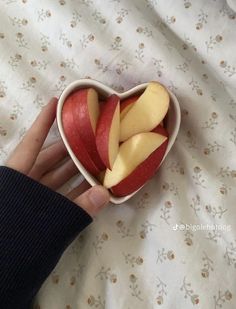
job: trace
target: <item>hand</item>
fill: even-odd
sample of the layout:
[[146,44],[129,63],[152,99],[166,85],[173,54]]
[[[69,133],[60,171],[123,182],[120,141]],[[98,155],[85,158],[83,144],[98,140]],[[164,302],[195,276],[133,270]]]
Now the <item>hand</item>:
[[[20,172],[47,186],[53,190],[57,190],[71,178],[77,174],[78,174],[78,169],[69,157],[66,149],[62,141],[55,143],[47,148],[42,149],[43,144],[54,121],[56,116],[57,99],[53,98],[43,109],[23,139],[11,155],[5,166],[7,166]],[[95,186],[89,189],[90,185],[84,180],[80,185],[67,194],[66,197],[81,207],[89,214],[92,216],[96,215],[99,211],[107,205],[109,201],[109,192],[102,186]]]

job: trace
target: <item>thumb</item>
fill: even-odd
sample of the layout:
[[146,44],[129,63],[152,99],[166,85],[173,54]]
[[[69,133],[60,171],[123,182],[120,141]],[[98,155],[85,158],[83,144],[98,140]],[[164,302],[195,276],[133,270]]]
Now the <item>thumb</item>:
[[83,193],[74,200],[75,203],[86,211],[90,216],[94,216],[95,215],[109,203],[110,196],[108,190],[102,186],[96,185]]

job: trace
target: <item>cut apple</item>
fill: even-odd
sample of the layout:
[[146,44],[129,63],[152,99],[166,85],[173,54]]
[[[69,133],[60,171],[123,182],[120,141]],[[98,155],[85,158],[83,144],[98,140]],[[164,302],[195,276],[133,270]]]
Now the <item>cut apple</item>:
[[72,94],[71,98],[73,102],[73,111],[74,123],[83,142],[89,154],[98,168],[101,170],[105,169],[105,166],[102,161],[97,150],[96,144],[96,140],[95,136],[97,123],[100,111],[99,105],[98,96],[97,92],[92,88],[86,89],[81,89]]
[[105,175],[106,170],[104,170],[100,172],[97,176],[97,178],[101,184],[103,183]]
[[111,188],[112,193],[117,196],[125,196],[130,194],[136,191],[144,185],[148,180],[154,176],[160,165],[165,154],[168,143],[168,138],[167,140],[168,135],[167,131],[160,125],[152,131],[166,137],[165,141],[155,150],[141,163],[125,178],[116,185]]
[[64,132],[71,149],[77,158],[81,163],[91,174],[95,176],[99,174],[100,172],[99,168],[97,167],[91,158],[77,130],[74,122],[73,107],[74,102],[73,101],[73,100],[71,96],[66,99],[66,100],[63,106],[62,115],[62,122],[64,130]]
[[96,143],[98,151],[103,162],[107,168],[111,169],[113,165],[117,155],[119,147],[120,123],[120,100],[118,96],[114,94],[109,97],[103,108],[98,121],[96,133]]
[[[113,166],[112,170],[107,169],[105,174],[104,181],[104,186],[107,188],[112,188],[113,192],[117,192],[116,188],[118,184],[125,192],[124,195],[129,191],[128,195],[133,192],[133,188],[137,186],[137,189],[142,185],[154,174],[156,169],[159,165],[164,155],[167,143],[167,135],[166,131],[163,127],[159,126],[154,132],[149,132],[141,133],[137,134],[130,138],[128,140],[121,144],[117,157]],[[134,171],[136,171],[136,180],[131,176]],[[124,188],[122,184],[125,181],[126,183]],[[161,134],[157,132],[165,133],[166,134]],[[164,145],[162,148],[159,146]],[[118,191],[119,194],[119,188]]]
[[139,96],[134,96],[132,97],[131,97],[122,101],[120,105],[120,119],[121,121],[124,117],[132,107],[134,103],[138,100]]
[[169,95],[165,87],[157,82],[151,82],[147,87],[144,92],[130,109],[124,117],[121,122],[120,127],[120,141],[124,141],[138,133],[144,132],[148,132],[154,129],[164,118],[168,110],[170,100]]

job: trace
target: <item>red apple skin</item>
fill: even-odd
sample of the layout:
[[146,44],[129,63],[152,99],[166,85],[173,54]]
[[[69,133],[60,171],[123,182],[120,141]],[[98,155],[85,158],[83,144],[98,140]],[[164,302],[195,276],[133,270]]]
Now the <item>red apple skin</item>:
[[100,106],[100,114],[101,114],[106,103],[106,101],[101,101],[99,102]]
[[99,154],[106,167],[111,168],[109,158],[109,134],[113,118],[117,105],[120,101],[119,97],[117,95],[113,94],[113,95],[109,96],[106,102],[103,106],[98,120],[96,134],[96,143]]
[[[168,143],[168,138],[160,147],[159,147],[144,161],[129,175],[119,183],[111,188],[112,193],[116,196],[122,197],[131,194],[137,190],[147,182],[150,178],[154,176],[161,162],[166,150]],[[165,128],[159,125],[151,132],[155,132],[168,137],[168,133]]]
[[100,170],[104,170],[105,166],[103,163],[97,150],[96,144],[95,133],[94,133],[90,119],[88,104],[88,93],[89,89],[81,89],[70,95],[73,102],[73,111],[74,123],[87,151],[98,168]]
[[64,104],[62,112],[62,122],[64,130],[65,135],[72,150],[77,158],[86,169],[88,172],[95,176],[99,174],[101,172],[92,160],[87,151],[85,147],[83,142],[80,137],[74,123],[73,110],[73,100],[69,97],[68,97]]
[[139,96],[131,96],[133,97],[129,97],[129,98],[122,101],[120,107],[120,112],[122,112],[127,106],[131,104],[137,100],[138,100]]

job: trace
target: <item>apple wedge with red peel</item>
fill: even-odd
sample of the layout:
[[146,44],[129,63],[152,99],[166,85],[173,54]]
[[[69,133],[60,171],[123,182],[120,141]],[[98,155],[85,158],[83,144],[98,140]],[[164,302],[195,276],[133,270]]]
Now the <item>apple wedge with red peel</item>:
[[92,88],[88,88],[86,89],[81,89],[72,94],[73,106],[73,111],[74,123],[83,142],[89,154],[96,165],[100,170],[104,170],[105,166],[102,161],[97,150],[96,144],[96,140],[95,136],[97,123],[99,117],[100,111],[98,96],[97,92]]
[[100,172],[97,176],[98,181],[102,184],[104,180],[106,170],[104,170]]
[[121,145],[115,162],[112,171],[107,169],[104,180],[104,186],[111,189],[112,193],[117,196],[125,196],[134,192],[144,185],[155,173],[159,166],[164,156],[168,142],[168,132],[160,125],[151,132],[141,133],[137,134],[130,138]]
[[100,172],[99,168],[97,167],[91,158],[79,134],[74,122],[73,107],[74,103],[72,98],[71,96],[66,99],[66,100],[63,106],[62,113],[62,123],[65,135],[72,150],[77,158],[81,163],[87,170],[89,172],[93,175],[95,176],[99,174]]
[[117,95],[113,94],[107,100],[103,107],[98,121],[96,133],[96,143],[99,154],[103,162],[108,169],[112,169],[115,160],[118,152],[119,146],[120,124],[120,100]]
[[124,141],[136,134],[143,132],[148,132],[154,129],[164,118],[168,110],[170,98],[167,90],[162,85],[157,82],[150,82],[144,92],[130,109],[121,121],[120,128],[120,141]]
[[139,96],[134,96],[132,97],[131,97],[122,101],[120,105],[120,119],[122,120],[124,117],[132,107],[134,103],[138,100]]

